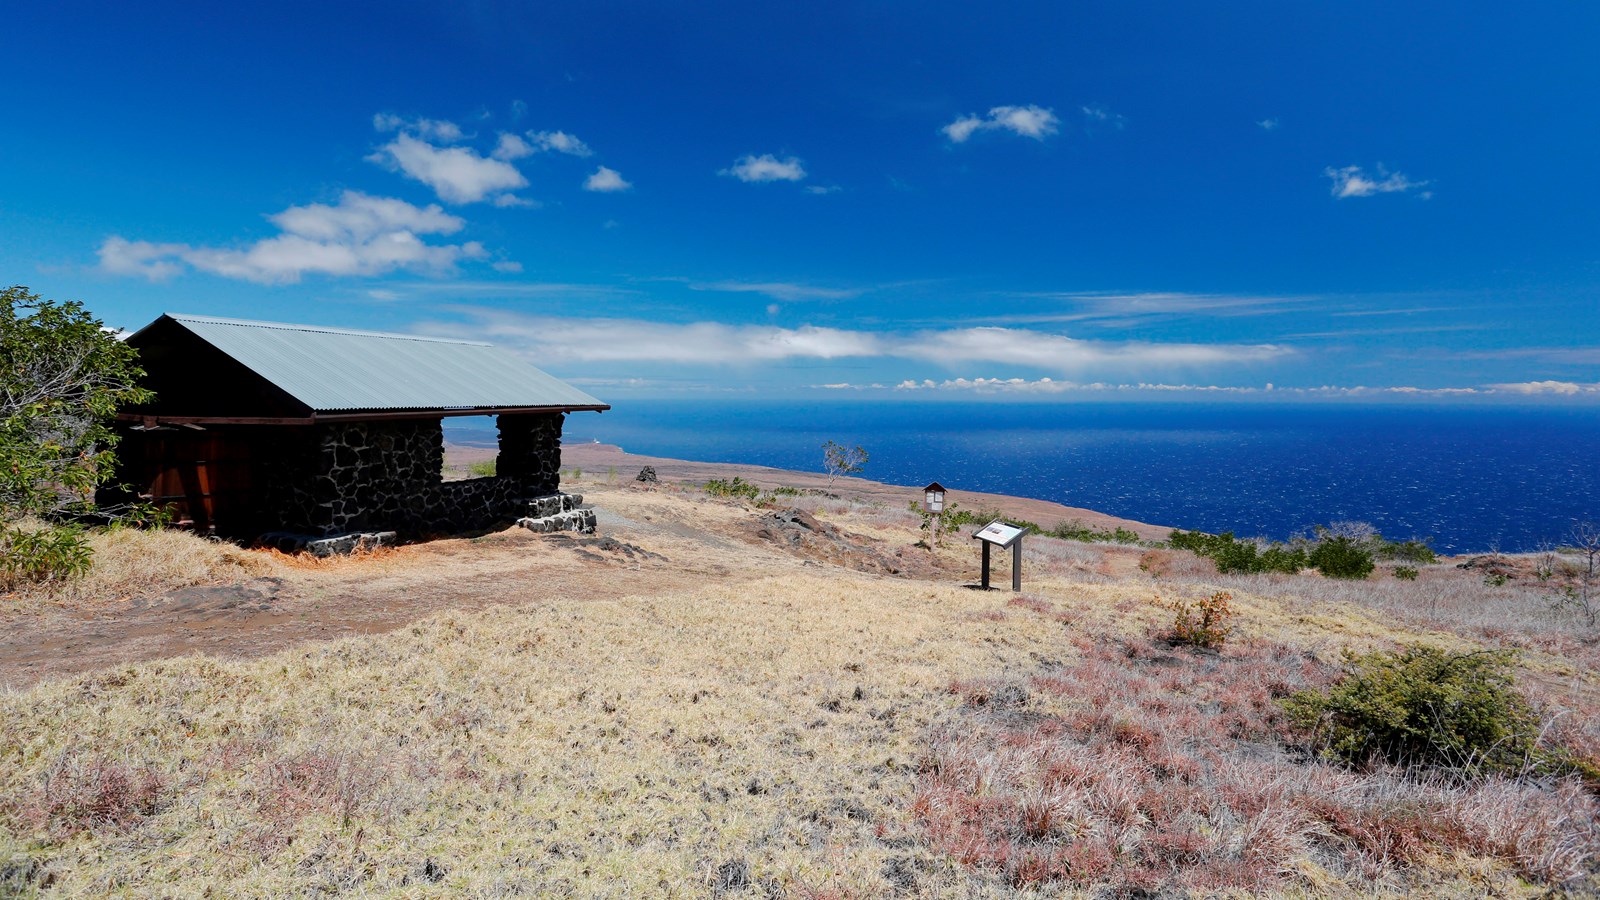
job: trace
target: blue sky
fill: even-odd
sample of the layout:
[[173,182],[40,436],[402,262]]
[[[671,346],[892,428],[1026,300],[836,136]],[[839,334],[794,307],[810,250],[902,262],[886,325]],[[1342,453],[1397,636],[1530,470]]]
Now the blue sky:
[[1594,4],[1017,3],[996,9],[954,3],[752,4],[276,3],[268,7],[61,2],[8,11],[8,73],[0,87],[0,280],[86,303],[110,324],[138,327],[165,310],[493,339],[608,399],[737,390],[820,397],[1400,397],[1416,400],[1600,400],[1600,13]]

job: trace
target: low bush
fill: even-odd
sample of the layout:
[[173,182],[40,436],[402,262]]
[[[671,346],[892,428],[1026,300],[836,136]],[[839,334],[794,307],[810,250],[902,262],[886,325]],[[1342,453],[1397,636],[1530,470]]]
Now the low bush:
[[1373,553],[1350,538],[1335,537],[1319,540],[1306,557],[1309,564],[1327,577],[1353,579],[1358,580],[1367,578],[1375,568]]
[[748,500],[759,506],[771,505],[777,496],[798,496],[802,492],[795,488],[784,486],[764,490],[755,484],[744,481],[740,476],[734,476],[731,480],[711,479],[704,486],[705,491],[712,496],[724,498]]
[[1358,522],[1336,522],[1326,526],[1313,526],[1311,537],[1301,536],[1287,543],[1264,541],[1239,541],[1231,531],[1213,535],[1195,531],[1174,530],[1169,537],[1168,545],[1212,560],[1223,574],[1295,573],[1312,566],[1328,577],[1364,579],[1373,571],[1377,559],[1427,564],[1437,559],[1427,540],[1411,540],[1399,543],[1386,541],[1371,525]]
[[1268,543],[1263,546],[1253,541],[1238,541],[1231,531],[1216,535],[1176,530],[1171,533],[1168,543],[1171,547],[1189,551],[1212,560],[1221,574],[1252,574],[1268,572],[1297,573],[1309,564],[1304,550],[1299,547],[1276,543]]
[[1392,573],[1396,579],[1408,581],[1413,581],[1417,579],[1419,572],[1415,567],[1405,566],[1397,566],[1393,568]]
[[497,473],[497,459],[490,459],[471,463],[467,467],[469,474],[475,477],[494,477]]
[[712,496],[726,498],[743,498],[753,500],[760,495],[761,489],[755,484],[743,481],[741,477],[736,476],[730,480],[710,479],[704,486],[706,493]]
[[1538,723],[1527,700],[1515,689],[1512,651],[1482,651],[1456,653],[1421,645],[1395,652],[1379,651],[1362,655],[1346,654],[1346,674],[1326,691],[1300,691],[1284,702],[1292,721],[1311,734],[1312,743],[1327,754],[1355,765],[1380,760],[1402,766],[1423,765],[1469,772],[1523,773],[1544,759],[1537,745]]
[[65,524],[52,527],[13,527],[0,532],[0,591],[10,591],[25,583],[44,583],[79,578],[91,568],[92,550],[87,542],[84,529]]
[[1234,628],[1231,623],[1235,615],[1231,605],[1232,595],[1224,591],[1219,591],[1206,598],[1197,601],[1177,600],[1163,605],[1177,613],[1172,628],[1165,636],[1173,643],[1209,649],[1220,648]]

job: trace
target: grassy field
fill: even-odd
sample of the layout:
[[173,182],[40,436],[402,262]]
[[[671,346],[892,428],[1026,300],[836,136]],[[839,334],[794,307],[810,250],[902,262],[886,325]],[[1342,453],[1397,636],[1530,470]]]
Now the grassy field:
[[[432,614],[370,636],[302,643],[258,656],[155,658],[43,681],[0,694],[0,896],[471,896],[986,897],[1167,894],[1537,896],[1553,888],[1592,893],[1600,838],[1594,789],[1570,777],[1454,778],[1376,766],[1354,769],[1308,757],[1277,703],[1289,691],[1334,680],[1340,653],[1422,641],[1451,648],[1520,647],[1521,680],[1549,724],[1546,738],[1598,758],[1595,638],[1547,607],[1535,585],[1490,586],[1447,563],[1425,568],[1417,582],[1333,583],[1312,575],[1223,578],[1186,554],[1033,539],[1025,595],[969,590],[973,551],[964,537],[935,556],[914,549],[914,521],[903,510],[815,497],[799,500],[850,544],[906,566],[897,576],[855,571],[837,545],[773,544],[753,528],[763,511],[682,491],[584,485],[624,540],[671,563],[588,565],[627,593],[541,592],[540,566],[553,577],[576,567],[555,538],[473,543],[474,565],[509,573],[500,605]],[[167,572],[184,584],[273,575],[292,584],[409,577],[442,559],[420,550],[323,569],[172,536],[128,534],[140,547],[104,552],[102,571],[68,597],[9,601],[94,604],[94,593],[151,591]],[[1218,653],[1174,648],[1153,637],[1172,620],[1171,601],[1231,591],[1238,629]]]

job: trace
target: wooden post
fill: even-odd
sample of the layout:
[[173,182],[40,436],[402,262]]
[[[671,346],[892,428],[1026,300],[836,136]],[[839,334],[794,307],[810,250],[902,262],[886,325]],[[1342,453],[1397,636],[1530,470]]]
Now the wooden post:
[[1013,592],[1020,592],[1021,588],[1022,556],[1022,538],[1018,539],[1011,549],[1012,555],[1012,588]]
[[982,544],[982,570],[981,585],[983,589],[988,590],[990,587],[990,568],[991,546],[986,540]]

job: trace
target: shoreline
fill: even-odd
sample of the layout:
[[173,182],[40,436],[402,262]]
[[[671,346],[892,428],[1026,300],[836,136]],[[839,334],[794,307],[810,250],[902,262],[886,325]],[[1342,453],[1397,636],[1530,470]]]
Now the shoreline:
[[[702,483],[713,478],[730,479],[736,476],[761,488],[788,487],[846,492],[871,502],[881,502],[898,508],[923,499],[922,486],[896,485],[864,478],[840,476],[829,486],[826,474],[739,463],[713,463],[629,453],[620,446],[601,443],[563,444],[562,449],[562,469],[580,469],[586,473],[615,471],[617,481],[633,481],[644,466],[654,467],[660,480]],[[1121,527],[1133,532],[1144,540],[1165,540],[1174,527],[1137,521],[1045,500],[948,487],[946,500],[968,509],[995,509],[1009,516],[1028,520],[1049,528],[1064,522],[1076,522],[1091,528],[1111,530]],[[445,443],[446,474],[464,475],[466,465],[495,458],[496,448]]]

